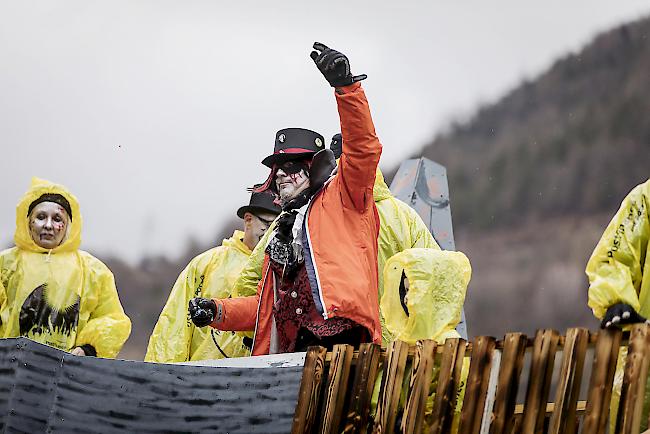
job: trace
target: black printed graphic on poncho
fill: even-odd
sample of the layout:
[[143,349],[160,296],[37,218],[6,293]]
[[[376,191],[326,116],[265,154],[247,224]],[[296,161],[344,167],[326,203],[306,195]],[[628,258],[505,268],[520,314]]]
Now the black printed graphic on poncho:
[[47,284],[44,284],[37,287],[26,299],[21,308],[19,317],[20,335],[27,336],[30,332],[35,335],[47,333],[59,333],[66,336],[70,336],[77,326],[79,314],[80,299],[77,294],[75,303],[62,309],[58,309],[48,304],[45,295]]

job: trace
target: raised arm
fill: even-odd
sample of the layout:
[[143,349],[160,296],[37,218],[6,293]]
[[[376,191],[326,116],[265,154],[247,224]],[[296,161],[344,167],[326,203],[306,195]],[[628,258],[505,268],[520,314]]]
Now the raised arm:
[[315,43],[311,56],[315,63],[330,85],[335,88],[336,99],[339,113],[343,143],[343,151],[339,163],[339,173],[342,199],[346,206],[363,211],[374,202],[372,194],[375,178],[375,174],[380,158],[382,147],[376,134],[365,94],[359,82],[367,77],[366,75],[355,76],[351,73],[349,61],[346,56],[319,43]]

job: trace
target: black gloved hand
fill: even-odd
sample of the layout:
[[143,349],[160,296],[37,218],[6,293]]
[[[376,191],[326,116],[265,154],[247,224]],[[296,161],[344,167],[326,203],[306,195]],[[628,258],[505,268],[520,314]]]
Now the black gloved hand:
[[194,324],[198,327],[204,327],[212,323],[216,315],[217,307],[216,309],[216,304],[213,300],[199,297],[195,297],[189,301],[189,306],[188,306],[190,317]]
[[619,303],[609,307],[607,310],[601,323],[601,328],[613,328],[629,324],[646,322],[647,320],[633,309],[629,304]]
[[334,154],[335,159],[339,159],[342,153],[342,137],[341,133],[337,133],[332,137],[331,142],[329,147],[332,151]]
[[318,68],[332,87],[341,87],[350,85],[358,81],[365,80],[368,76],[364,74],[356,76],[352,75],[348,58],[343,54],[335,50],[331,49],[318,41],[313,44],[314,51],[310,55]]

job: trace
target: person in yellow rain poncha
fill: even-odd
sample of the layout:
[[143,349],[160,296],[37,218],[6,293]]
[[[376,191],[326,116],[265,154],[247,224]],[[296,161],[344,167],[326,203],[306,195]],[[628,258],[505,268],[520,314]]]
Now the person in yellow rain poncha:
[[459,322],[467,288],[471,277],[471,266],[466,256],[460,252],[418,248],[404,250],[391,257],[386,263],[384,270],[384,293],[380,301],[380,306],[386,322],[386,327],[396,339],[412,344],[419,340],[431,339],[442,345],[447,338],[460,338],[455,328]]
[[116,357],[131,332],[131,322],[124,312],[119,299],[112,273],[103,263],[88,253],[80,250],[82,220],[77,199],[62,186],[34,178],[31,187],[17,205],[15,241],[16,246],[0,252],[0,336],[6,338],[22,336],[81,356]]
[[[436,250],[429,248],[412,248],[398,253],[388,259],[384,268],[384,292],[380,302],[380,309],[385,319],[385,328],[395,339],[414,344],[419,340],[431,339],[441,346],[449,338],[461,338],[455,328],[460,319],[467,289],[471,276],[471,267],[468,259],[462,252]],[[469,366],[469,358],[464,358],[461,374],[461,383],[457,392],[457,401],[452,422],[451,433],[457,433]],[[425,410],[425,420],[431,416],[437,381],[433,381],[430,388]],[[379,388],[377,383],[373,395],[373,404],[377,403]],[[402,403],[405,398],[408,385],[402,389]],[[440,367],[436,363],[435,370]]]
[[249,205],[239,208],[237,215],[244,220],[244,231],[235,231],[232,237],[223,241],[222,245],[209,250],[195,257],[180,274],[150,338],[145,361],[170,363],[245,356],[250,354],[250,344],[245,333],[226,332],[213,329],[196,327],[187,316],[188,304],[193,297],[224,298],[230,297],[232,287],[253,249],[270,225],[280,212],[280,207],[275,202],[276,197],[268,192],[263,193],[252,193]]
[[[601,328],[625,327],[631,324],[646,322],[650,315],[650,213],[648,209],[650,205],[650,179],[634,188],[627,196],[605,230],[586,266],[586,273],[589,279],[588,304],[597,318],[601,320]],[[614,424],[619,403],[623,378],[623,367],[627,352],[624,347],[619,353],[619,361],[615,377],[610,416],[610,427],[613,433]],[[647,428],[650,398],[650,376],[646,388],[642,421],[642,427]]]

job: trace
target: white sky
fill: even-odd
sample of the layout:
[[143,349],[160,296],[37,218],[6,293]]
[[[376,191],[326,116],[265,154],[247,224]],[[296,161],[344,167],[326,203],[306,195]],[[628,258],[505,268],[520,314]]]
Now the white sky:
[[349,55],[354,73],[370,75],[364,83],[384,150],[381,167],[389,167],[427,142],[454,117],[471,113],[479,103],[494,101],[524,78],[534,78],[558,57],[581,48],[599,32],[650,13],[650,1],[473,1],[394,1],[261,2],[183,1],[0,0],[0,244],[9,245],[13,236],[16,204],[34,175],[64,184],[79,198],[85,222],[82,247],[101,254],[115,253],[132,262],[145,253],[180,254],[189,236],[208,240],[248,197],[244,188],[267,177],[260,160],[272,151],[275,130],[293,126],[314,129],[328,138],[339,129],[333,93],[308,57],[312,41],[320,41]]

